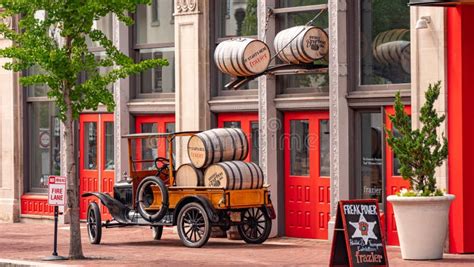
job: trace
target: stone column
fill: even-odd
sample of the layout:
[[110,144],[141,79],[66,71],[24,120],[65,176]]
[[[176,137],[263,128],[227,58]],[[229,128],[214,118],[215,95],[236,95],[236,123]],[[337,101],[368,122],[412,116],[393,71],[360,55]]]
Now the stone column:
[[349,110],[346,98],[348,91],[348,79],[347,70],[348,66],[347,49],[347,4],[346,0],[329,0],[329,13],[330,56],[329,73],[330,85],[330,150],[331,166],[330,170],[331,184],[331,220],[329,223],[329,240],[332,240],[337,204],[339,200],[349,199],[349,179],[350,175],[349,164]]
[[[115,151],[114,155],[115,169],[115,181],[122,180],[123,173],[128,171],[128,143],[126,139],[121,138],[122,135],[130,133],[130,113],[127,104],[130,98],[130,83],[129,78],[118,80],[114,85],[114,96],[116,105],[114,113],[114,139]],[[129,55],[130,46],[129,35],[129,27],[120,22],[114,14],[113,21],[113,40],[115,45],[124,54]]]
[[[209,57],[210,44],[209,31],[210,27],[209,22],[209,11],[210,7],[209,0],[175,0],[175,57],[176,61],[175,68],[176,90],[175,94],[176,112],[176,131],[189,131],[204,130],[210,128],[210,112],[208,102],[210,95],[210,79]],[[176,160],[177,166],[181,163],[188,162],[186,150],[186,140],[178,140],[176,155]]]
[[[418,128],[421,126],[419,121],[420,109],[425,101],[424,94],[430,84],[441,81],[442,89],[438,100],[435,104],[436,110],[441,114],[447,115],[447,91],[446,68],[447,64],[446,55],[446,33],[445,29],[446,21],[446,12],[444,8],[434,7],[412,7],[411,9],[411,74],[412,80],[411,101],[412,123],[413,128]],[[437,181],[437,185],[441,188],[447,188],[447,168],[445,163],[437,171],[436,175]],[[416,29],[415,27],[417,20],[424,16],[429,17],[431,21],[428,25],[428,29]],[[440,132],[446,135],[448,131],[446,120]]]
[[[23,133],[21,125],[23,120],[22,103],[22,94],[18,82],[18,74],[5,70],[2,66],[11,60],[2,58],[0,61],[0,83],[2,90],[2,95],[0,98],[0,221],[7,222],[18,222],[20,210],[20,197],[22,193],[23,179],[23,162],[22,143]],[[12,42],[4,39],[0,36],[0,48],[11,46]],[[13,24],[11,18],[6,18],[1,22],[9,25]]]
[[[284,162],[278,160],[278,154],[279,148],[278,135],[283,123],[279,120],[274,100],[276,92],[276,77],[272,74],[259,77],[258,95],[259,115],[259,136],[260,156],[259,161],[264,173],[266,183],[271,185],[270,189],[274,207],[277,214],[277,219],[273,221],[272,231],[270,236],[273,237],[284,233],[284,187],[283,176],[279,177],[278,166]],[[258,1],[258,12],[259,16],[258,27],[258,33],[259,39],[267,43],[272,43],[275,36],[275,16],[270,17],[266,16],[268,8],[275,8],[275,0],[268,0],[266,1]],[[275,55],[274,50],[270,54]]]

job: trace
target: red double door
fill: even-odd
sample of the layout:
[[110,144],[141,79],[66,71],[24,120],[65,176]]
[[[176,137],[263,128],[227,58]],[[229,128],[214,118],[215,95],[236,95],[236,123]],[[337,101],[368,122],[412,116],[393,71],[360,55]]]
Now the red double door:
[[[101,192],[113,194],[114,178],[115,174],[114,169],[115,165],[114,158],[114,123],[113,114],[81,114],[79,121],[79,145],[80,149],[79,158],[80,194],[87,192]],[[88,204],[96,199],[90,197],[80,197],[80,218],[86,220]],[[99,203],[102,214],[102,218],[106,220],[111,218],[108,210]]]
[[283,140],[284,145],[285,201],[286,235],[292,237],[323,239],[328,239],[328,222],[330,218],[330,181],[329,172],[330,168],[329,137],[329,112],[306,112],[289,112],[284,114],[284,133]]

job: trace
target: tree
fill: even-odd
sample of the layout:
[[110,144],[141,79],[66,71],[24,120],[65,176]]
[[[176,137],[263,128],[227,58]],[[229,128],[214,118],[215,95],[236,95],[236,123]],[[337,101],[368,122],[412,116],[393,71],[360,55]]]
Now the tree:
[[[76,170],[73,124],[81,112],[87,109],[96,110],[100,104],[106,105],[108,111],[112,111],[115,105],[113,95],[107,88],[108,85],[118,80],[154,67],[168,65],[168,61],[161,59],[151,59],[136,63],[130,58],[118,50],[102,31],[93,28],[94,21],[111,13],[115,14],[119,20],[127,25],[131,25],[134,21],[127,15],[136,10],[137,4],[149,4],[151,0],[0,0],[0,4],[3,8],[2,18],[11,17],[19,17],[18,29],[12,30],[4,24],[0,24],[0,32],[5,38],[14,41],[12,46],[0,50],[0,56],[13,59],[13,61],[4,65],[5,69],[17,72],[38,66],[41,70],[40,74],[24,77],[20,80],[23,85],[43,84],[49,86],[48,97],[54,100],[59,110],[59,116],[64,126],[64,138],[66,142],[65,154],[67,181],[67,206],[70,218],[70,240],[69,259],[75,259],[84,258],[82,250],[79,217],[79,181]],[[88,49],[86,42],[86,38],[99,43],[105,49],[106,55],[98,60]],[[106,73],[98,73],[98,68],[114,68]],[[79,81],[80,74],[87,74],[85,80]]]
[[396,136],[393,131],[386,128],[385,130],[388,136],[387,141],[392,148],[400,163],[400,172],[403,178],[409,181],[411,189],[415,190],[417,194],[423,196],[444,195],[436,186],[435,172],[437,167],[441,166],[448,155],[448,149],[447,138],[443,135],[439,141],[437,130],[446,117],[445,115],[438,115],[434,105],[440,93],[441,83],[437,82],[434,86],[430,84],[428,89],[425,94],[425,104],[421,107],[420,114],[420,121],[423,126],[419,129],[412,129],[410,116],[404,112],[404,106],[401,101],[400,92],[396,93],[395,106],[395,115],[390,115],[389,118],[393,125],[399,132],[399,136]]

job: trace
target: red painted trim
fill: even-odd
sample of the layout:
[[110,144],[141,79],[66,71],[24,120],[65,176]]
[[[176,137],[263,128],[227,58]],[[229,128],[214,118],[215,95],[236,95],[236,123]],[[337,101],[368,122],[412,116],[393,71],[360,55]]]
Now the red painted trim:
[[474,253],[474,230],[471,226],[474,216],[474,195],[470,191],[474,186],[474,169],[471,165],[474,160],[474,155],[472,151],[474,147],[474,141],[471,137],[474,130],[474,125],[471,118],[474,117],[474,110],[471,103],[474,98],[474,76],[472,72],[474,65],[474,51],[472,47],[474,40],[474,30],[472,26],[474,22],[474,7],[465,5],[447,9],[447,58],[448,112],[448,131],[449,145],[448,167],[449,175],[448,184],[449,192],[456,196],[451,207],[449,223],[449,237],[450,253]]
[[223,129],[225,121],[226,122],[240,122],[242,131],[247,135],[247,137],[249,145],[249,150],[248,155],[245,160],[249,162],[252,152],[251,124],[253,122],[258,122],[258,113],[219,113],[217,118],[218,122],[218,127]]
[[[409,189],[409,181],[403,180],[402,176],[394,176],[392,171],[393,167],[393,158],[392,160],[393,152],[385,137],[385,157],[386,161],[385,176],[386,177],[385,188],[386,196],[391,195],[404,188]],[[393,208],[392,204],[386,201],[386,212],[387,216],[381,214],[381,216],[385,221],[383,232],[386,236],[387,244],[390,245],[399,245],[399,240],[395,220]],[[395,110],[393,106],[386,106],[385,109],[385,125],[388,129],[393,130],[392,124],[389,118],[389,115],[395,115]],[[405,111],[407,114],[411,114],[411,106],[405,106]]]
[[47,195],[33,194],[26,194],[22,196],[21,197],[21,214],[30,215],[32,215],[53,216],[54,211],[54,207],[47,204],[48,199]]

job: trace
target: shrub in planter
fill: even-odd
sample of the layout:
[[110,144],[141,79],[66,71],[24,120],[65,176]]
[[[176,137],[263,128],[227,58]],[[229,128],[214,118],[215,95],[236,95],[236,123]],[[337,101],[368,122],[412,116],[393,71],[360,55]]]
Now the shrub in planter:
[[395,136],[392,130],[386,129],[388,143],[392,148],[400,162],[400,172],[403,178],[410,182],[410,188],[401,191],[395,196],[389,196],[387,200],[393,204],[403,259],[437,259],[442,258],[444,244],[447,232],[447,223],[450,203],[454,199],[454,195],[448,195],[437,187],[435,173],[437,167],[441,166],[448,155],[447,139],[444,134],[438,136],[438,129],[445,119],[445,115],[439,115],[433,105],[440,95],[441,82],[430,85],[425,94],[425,102],[420,111],[421,128],[412,130],[411,119],[404,111],[404,106],[401,100],[400,93],[396,93],[395,106],[395,115],[389,117],[393,125],[398,130],[399,135]]

